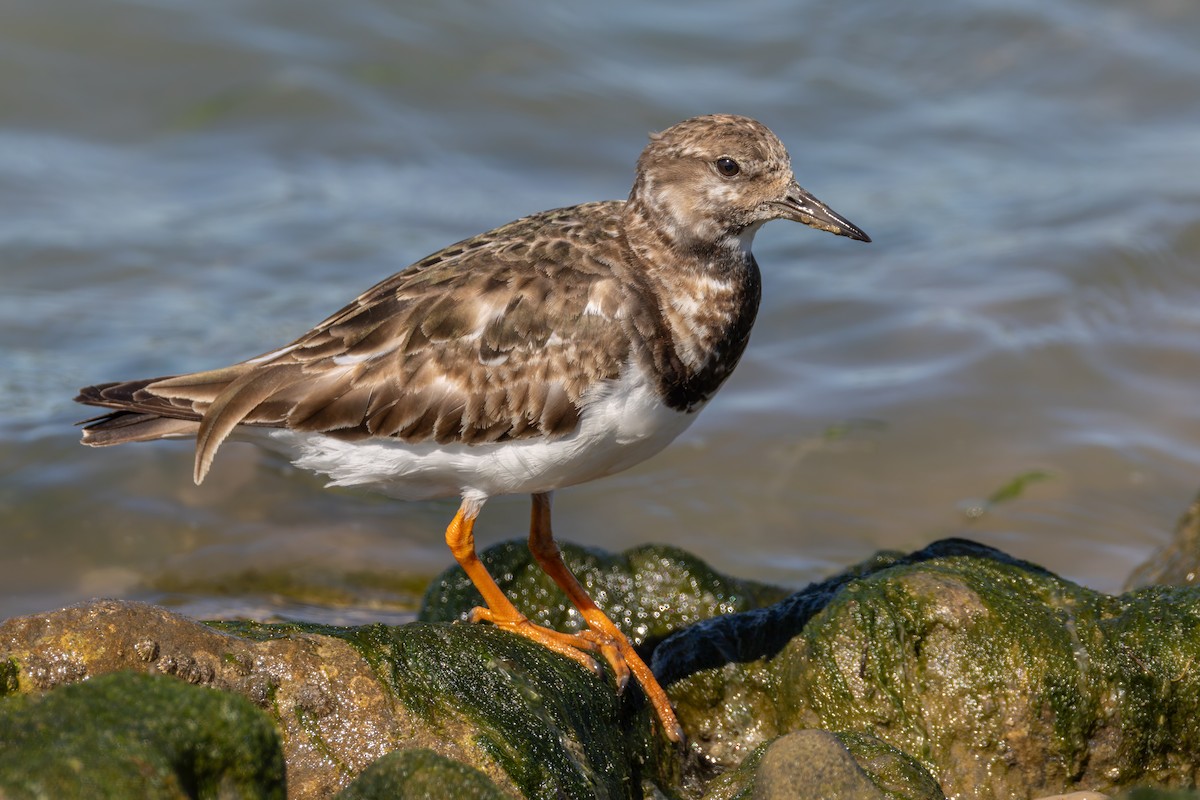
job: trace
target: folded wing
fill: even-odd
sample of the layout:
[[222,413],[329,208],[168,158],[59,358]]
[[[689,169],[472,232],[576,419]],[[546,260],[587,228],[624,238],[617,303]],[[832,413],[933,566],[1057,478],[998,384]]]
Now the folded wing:
[[[349,438],[388,437],[411,443],[425,442],[478,444],[539,436],[562,437],[577,428],[589,388],[618,376],[629,355],[627,340],[621,333],[621,289],[605,264],[574,249],[569,231],[554,237],[555,212],[547,212],[452,246],[381,283],[288,346],[226,368],[178,376],[99,385],[82,389],[77,401],[115,410],[84,424],[83,443],[99,446],[177,436],[196,436],[195,480],[202,481],[220,444],[240,425],[279,427]],[[530,238],[529,227],[536,227],[542,236]]]

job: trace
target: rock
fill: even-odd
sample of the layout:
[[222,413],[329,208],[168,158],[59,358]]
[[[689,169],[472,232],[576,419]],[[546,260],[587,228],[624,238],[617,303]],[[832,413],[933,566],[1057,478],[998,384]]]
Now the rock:
[[717,771],[735,768],[754,747],[783,733],[808,728],[869,733],[917,759],[939,782],[945,794],[981,798],[1029,797],[1082,788],[1105,790],[1145,783],[1167,786],[1195,785],[1200,768],[1200,591],[1157,587],[1117,597],[1101,595],[991,549],[960,540],[946,540],[904,558],[886,557],[803,591],[770,608],[706,621],[663,642],[654,653],[653,666],[668,688],[699,764]]
[[903,752],[872,735],[842,731],[835,734],[844,747],[851,753],[857,763],[886,797],[907,800],[946,800],[941,788],[929,772],[912,756]]
[[374,763],[337,796],[337,800],[393,800],[397,798],[431,798],[446,797],[451,790],[454,800],[507,800],[508,796],[480,771],[426,749],[392,752]]
[[1160,584],[1180,586],[1197,585],[1200,581],[1200,495],[1198,495],[1177,523],[1172,541],[1158,550],[1144,563],[1135,569],[1126,583],[1126,588],[1135,589]]
[[629,797],[647,758],[643,741],[649,730],[649,716],[630,695],[619,699],[611,682],[600,679],[570,661],[528,641],[485,625],[415,623],[398,627],[331,628],[312,625],[225,624],[216,629],[151,606],[131,602],[97,601],[42,615],[11,619],[0,625],[0,664],[9,664],[10,682],[21,692],[45,692],[66,684],[124,669],[170,674],[181,681],[240,694],[269,713],[283,735],[290,798],[329,798],[380,757],[392,751],[425,749],[478,768],[508,796],[582,798]]
[[270,718],[241,697],[191,686],[172,678],[122,672],[63,687],[45,694],[11,697],[0,703],[0,797],[90,798],[120,800],[127,798],[227,797],[277,799],[285,798],[284,761],[278,734]]
[[849,752],[833,734],[823,731],[807,730],[787,734],[773,741],[766,749],[755,773],[753,795],[754,800],[793,800],[798,797],[820,797],[824,800],[885,800],[884,796],[860,767]]
[[909,757],[873,738],[852,734],[837,735],[821,730],[804,730],[786,734],[761,746],[736,770],[721,777],[708,786],[703,800],[767,800],[818,797],[824,800],[884,800],[888,798],[904,798],[908,800],[946,800],[932,778]]
[[377,758],[414,737],[407,733],[415,728],[392,700],[360,653],[346,640],[302,632],[299,627],[259,641],[232,635],[153,606],[123,601],[94,601],[51,613],[7,620],[0,627],[0,662],[7,660],[19,666],[16,681],[21,692],[46,691],[64,684],[127,669],[173,676],[185,682],[239,694],[271,713],[284,737],[291,794],[302,797],[326,797]]
[[[27,704],[60,703],[88,721],[99,740],[119,736],[128,719],[207,719],[224,711],[163,709],[153,690],[130,689],[119,714],[95,716],[81,694],[108,673],[131,670],[158,675],[148,680],[212,698],[237,693],[262,710],[281,735],[290,798],[422,795],[430,785],[453,797],[745,799],[784,790],[802,780],[839,787],[847,797],[910,799],[1035,797],[1088,789],[1144,800],[1133,785],[1175,787],[1196,785],[1200,765],[1200,588],[1154,587],[1116,597],[1097,594],[999,552],[960,540],[946,540],[907,556],[886,553],[768,607],[753,608],[779,591],[721,576],[680,551],[644,547],[614,557],[568,547],[568,556],[597,596],[634,634],[675,702],[690,743],[684,758],[653,732],[652,717],[635,687],[618,696],[612,683],[537,645],[486,625],[452,624],[477,601],[455,571],[430,588],[424,621],[397,627],[200,623],[139,603],[102,601],[0,623],[0,714],[23,714]],[[524,546],[507,544],[483,556],[539,621],[570,627],[573,616],[533,569]],[[237,724],[219,744],[202,730],[183,729],[207,752],[242,754]],[[117,758],[85,773],[118,787],[134,765]],[[25,745],[0,749],[17,763],[36,762]],[[0,781],[0,796],[21,796]],[[753,609],[725,617],[712,616],[730,609]],[[696,618],[705,620],[659,641]]]

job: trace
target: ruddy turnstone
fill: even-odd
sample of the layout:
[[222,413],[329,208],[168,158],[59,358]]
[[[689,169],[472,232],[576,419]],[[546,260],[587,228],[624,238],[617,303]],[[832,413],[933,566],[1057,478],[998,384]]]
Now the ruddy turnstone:
[[[797,185],[786,148],[765,125],[733,114],[694,117],[653,135],[638,160],[635,181],[628,200],[591,203],[535,214],[452,245],[387,278],[292,343],[226,368],[175,376],[101,384],[82,389],[76,401],[115,410],[83,423],[83,444],[98,446],[175,437],[195,437],[194,481],[202,482],[219,447],[232,434],[264,436],[293,456],[295,465],[327,475],[332,486],[370,485],[407,500],[461,495],[461,504],[446,532],[447,545],[486,602],[470,616],[523,635],[598,672],[597,655],[609,664],[621,689],[632,675],[646,693],[668,737],[679,742],[683,736],[666,694],[630,643],[565,566],[551,532],[551,491],[618,472],[656,454],[687,428],[733,370],[747,343],[760,300],[760,273],[750,248],[755,233],[768,220],[787,219],[867,243],[869,236]],[[533,624],[506,598],[476,555],[472,528],[484,503],[492,495],[531,494],[530,551],[580,612],[588,629],[571,635]]]

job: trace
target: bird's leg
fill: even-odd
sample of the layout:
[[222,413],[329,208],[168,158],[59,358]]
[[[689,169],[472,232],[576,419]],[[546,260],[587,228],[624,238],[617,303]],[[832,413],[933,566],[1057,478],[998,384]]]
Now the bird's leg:
[[470,622],[489,621],[495,625],[528,638],[575,661],[596,674],[600,673],[599,665],[588,653],[599,649],[595,643],[532,623],[506,597],[490,575],[476,553],[473,532],[474,524],[479,508],[464,501],[446,531],[446,541],[454,557],[483,598],[487,608],[477,607],[469,615]]
[[620,690],[626,685],[631,673],[646,694],[668,738],[676,742],[682,742],[683,733],[666,694],[649,668],[634,649],[632,644],[625,635],[592,600],[578,580],[564,563],[561,553],[553,537],[551,526],[551,499],[548,493],[532,494],[532,504],[529,549],[541,567],[565,593],[591,629],[578,635],[596,642],[601,654],[612,668]]

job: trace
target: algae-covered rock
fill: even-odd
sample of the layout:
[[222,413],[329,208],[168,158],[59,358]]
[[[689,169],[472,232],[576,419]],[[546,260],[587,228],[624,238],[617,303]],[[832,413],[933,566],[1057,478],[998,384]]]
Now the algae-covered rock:
[[489,626],[416,623],[399,627],[372,626],[353,633],[355,643],[383,677],[399,703],[418,719],[444,752],[454,752],[468,762],[490,768],[488,773],[528,797],[565,798],[628,797],[638,772],[631,746],[636,739],[625,735],[630,728],[649,722],[645,715],[634,715],[640,709],[624,705],[611,683],[600,681],[571,661],[525,639]]
[[[282,737],[290,798],[423,795],[426,786],[445,785],[449,796],[709,800],[767,796],[802,780],[827,786],[839,775],[847,797],[934,800],[942,796],[982,798],[1039,797],[1088,788],[1111,793],[1143,784],[1167,788],[1195,785],[1200,755],[1200,589],[1157,587],[1117,597],[1102,596],[986,547],[951,539],[907,556],[884,554],[773,605],[721,618],[712,615],[762,602],[773,590],[719,576],[679,552],[644,548],[613,557],[571,549],[567,557],[618,622],[632,627],[673,699],[690,742],[686,759],[653,734],[653,718],[635,687],[618,696],[612,683],[522,638],[488,626],[434,621],[349,628],[294,624],[198,623],[143,604],[102,601],[0,624],[0,709],[18,709],[57,697],[88,714],[72,691],[95,685],[97,676],[128,669],[171,675],[181,689],[222,696],[184,683],[240,694],[267,713]],[[573,620],[560,595],[533,572],[524,546],[504,545],[486,556],[499,576],[540,621],[571,628]],[[426,619],[456,619],[477,601],[452,572],[430,590]],[[135,705],[123,717],[187,718]],[[657,644],[656,639],[693,618],[713,617]]]
[[671,683],[668,689],[697,755],[716,768],[733,768],[757,745],[789,731],[808,728],[869,733],[917,759],[937,778],[946,794],[984,798],[1032,797],[1076,788],[1105,789],[1144,783],[1170,787],[1195,785],[1200,758],[1200,591],[1157,588],[1115,597],[1099,594],[992,550],[951,539],[904,558],[876,560],[872,566],[810,588],[769,609],[705,622],[664,642],[655,652],[655,669]]
[[[720,574],[698,558],[678,548],[659,545],[645,545],[614,554],[560,542],[564,560],[595,601],[635,644],[652,646],[665,637],[703,619],[757,608],[780,600],[788,594],[781,588]],[[490,547],[479,555],[506,595],[535,623],[571,633],[585,627],[581,617],[553,582],[538,566],[523,541],[510,541]],[[461,620],[483,601],[461,568],[454,566],[435,579],[427,590],[419,619],[432,622]]]
[[851,754],[860,768],[866,773],[887,800],[944,800],[945,796],[938,782],[915,758],[872,735],[843,731],[835,734],[840,742]]
[[217,629],[144,604],[103,600],[43,615],[12,619],[0,625],[0,659],[16,665],[15,683],[20,692],[37,692],[123,669],[165,673],[187,682],[241,694],[268,712],[283,735],[290,797],[329,797],[384,754],[399,750],[427,749],[478,768],[507,795],[540,798],[637,797],[650,718],[632,692],[619,698],[612,683],[527,640],[486,625],[416,623],[397,627],[337,628],[307,625],[223,624]]
[[241,697],[188,685],[172,678],[123,672],[100,677],[43,694],[11,697],[0,702],[0,796],[7,798],[86,798],[122,800],[129,798],[283,798],[285,794],[284,762],[277,731],[267,716]]
[[372,764],[351,784],[337,795],[337,800],[394,800],[398,798],[434,798],[445,797],[457,800],[505,800],[509,797],[480,771],[426,749],[392,752]]
[[828,798],[832,800],[946,800],[933,778],[909,756],[872,737],[860,734],[838,734],[817,730],[803,730],[786,734],[761,745],[735,770],[722,776],[708,785],[703,800],[767,800],[771,798]]
[[[338,791],[388,752],[424,750],[477,768],[506,795],[536,797],[640,797],[643,780],[668,782],[678,767],[659,755],[672,751],[652,735],[651,716],[636,688],[618,696],[610,679],[599,679],[573,663],[530,642],[487,626],[436,623],[348,628],[296,624],[198,623],[161,609],[130,602],[98,601],[48,614],[10,620],[0,625],[0,662],[4,687],[13,692],[39,692],[123,669],[170,674],[187,682],[241,694],[270,714],[282,732],[292,797],[326,797]],[[781,590],[716,574],[695,558],[672,548],[643,547],[615,557],[566,546],[566,557],[596,597],[636,639],[651,642],[693,620],[751,607],[783,595]],[[498,545],[482,555],[534,618],[571,630],[573,610],[536,567],[523,543]],[[425,618],[451,620],[479,601],[461,574],[449,573],[430,589]],[[387,761],[374,768],[396,778]]]
[[778,738],[767,746],[755,772],[752,797],[756,800],[792,800],[797,797],[821,797],[842,800],[885,800],[883,795],[846,749],[833,734],[823,731],[797,731]]
[[51,613],[9,619],[0,625],[0,657],[17,665],[16,683],[20,692],[38,692],[125,669],[170,675],[185,682],[240,694],[271,715],[283,736],[288,768],[289,792],[296,797],[323,797],[331,794],[385,752],[421,741],[403,708],[399,708],[359,652],[345,640],[296,630],[292,635],[260,642],[228,634],[158,607],[123,601],[92,601]]

